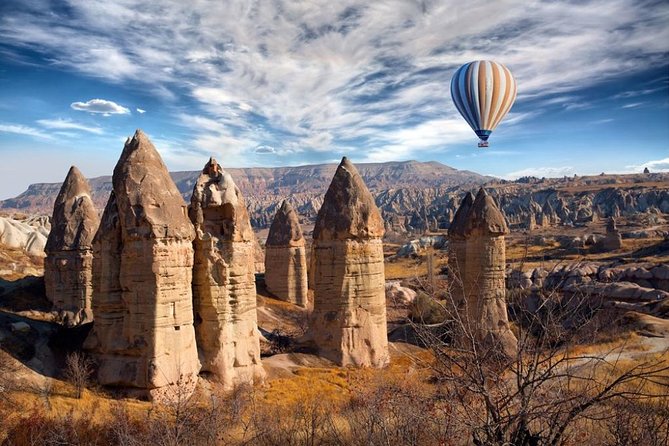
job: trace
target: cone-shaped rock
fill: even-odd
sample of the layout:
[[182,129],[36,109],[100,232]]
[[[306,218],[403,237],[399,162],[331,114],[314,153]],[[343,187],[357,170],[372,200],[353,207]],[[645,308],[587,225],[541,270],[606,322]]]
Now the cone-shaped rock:
[[259,332],[257,326],[254,255],[256,243],[243,196],[230,175],[222,170],[219,164],[212,158],[205,166],[195,185],[191,200],[190,217],[196,228],[193,286],[197,339],[203,371],[210,373],[228,389],[238,383],[252,383],[263,378],[264,374],[260,360]]
[[127,141],[112,178],[113,192],[105,209],[100,227],[95,237],[94,286],[93,310],[96,318],[93,331],[85,343],[96,357],[98,365],[99,384],[141,388],[153,397],[163,397],[171,385],[194,386],[199,370],[194,330],[191,283],[193,262],[193,229],[187,215],[186,207],[159,154],[146,136],[139,130]]
[[466,241],[466,256],[463,283],[466,302],[465,321],[481,342],[487,343],[492,349],[510,356],[516,352],[517,342],[509,327],[505,297],[505,241],[504,237],[508,230],[504,217],[491,197],[481,188],[472,205],[464,230]]
[[464,300],[463,283],[463,275],[466,270],[466,244],[465,229],[474,199],[473,193],[468,192],[464,197],[454,216],[448,231],[449,244],[448,251],[448,261],[451,274],[451,290],[453,301],[456,306],[460,306]]
[[99,224],[99,217],[92,200],[88,182],[76,167],[71,166],[55,202],[51,223],[52,227],[48,237],[45,249],[47,255],[45,261],[45,285],[47,298],[53,303],[54,310],[58,311],[66,324],[71,325],[92,321],[91,298],[93,289],[92,282],[92,266],[93,262],[92,241]]
[[270,228],[265,250],[265,282],[268,290],[278,298],[306,308],[308,302],[307,263],[304,239],[297,214],[289,203],[284,200],[277,212]]
[[389,362],[387,335],[384,265],[382,238],[384,231],[384,224],[373,198],[355,167],[345,157],[338,167],[317,217],[314,233],[314,308],[311,323],[310,334],[321,355],[341,365],[382,367]]

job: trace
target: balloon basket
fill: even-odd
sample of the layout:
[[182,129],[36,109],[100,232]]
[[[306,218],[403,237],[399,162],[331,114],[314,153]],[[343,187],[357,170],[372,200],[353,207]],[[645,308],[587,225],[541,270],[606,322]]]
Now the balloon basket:
[[487,148],[489,145],[488,141],[479,141],[478,146],[480,148]]

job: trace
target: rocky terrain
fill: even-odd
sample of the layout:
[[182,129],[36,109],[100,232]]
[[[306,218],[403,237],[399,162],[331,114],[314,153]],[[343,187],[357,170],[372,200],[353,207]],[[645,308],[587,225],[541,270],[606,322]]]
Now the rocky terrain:
[[[555,179],[523,178],[516,181],[500,181],[471,172],[458,170],[435,162],[406,161],[374,164],[360,164],[360,173],[372,193],[384,219],[388,234],[422,233],[426,230],[447,229],[464,191],[474,191],[483,183],[498,203],[511,229],[555,224],[578,225],[595,219],[636,214],[652,215],[658,225],[664,221],[658,214],[669,214],[669,173],[657,173],[568,177]],[[251,223],[255,229],[268,228],[282,199],[287,199],[305,223],[314,223],[329,181],[337,167],[333,164],[294,167],[270,168],[227,169],[246,198]],[[28,190],[17,197],[0,202],[0,210],[49,215],[60,186],[56,183],[31,184]],[[102,209],[111,190],[110,176],[90,179],[93,198],[98,208]],[[188,203],[198,172],[175,172],[171,175],[184,199]]]

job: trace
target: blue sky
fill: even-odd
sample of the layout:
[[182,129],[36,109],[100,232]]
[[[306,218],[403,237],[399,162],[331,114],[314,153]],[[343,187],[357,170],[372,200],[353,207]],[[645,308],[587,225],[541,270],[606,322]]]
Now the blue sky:
[[[61,181],[71,164],[77,164],[88,177],[110,174],[126,139],[138,127],[149,134],[171,170],[199,169],[212,154],[225,166],[276,166],[338,161],[343,154],[358,162],[401,160],[435,160],[459,168],[511,179],[523,175],[554,176],[595,173],[669,169],[669,3],[664,1],[612,0],[556,1],[302,1],[192,1],[4,0],[0,10],[0,199],[14,196],[32,182]],[[486,151],[476,149],[477,138],[454,108],[449,93],[450,76],[462,64],[475,59],[492,59],[508,65],[518,81],[518,100],[507,117],[494,132]]]

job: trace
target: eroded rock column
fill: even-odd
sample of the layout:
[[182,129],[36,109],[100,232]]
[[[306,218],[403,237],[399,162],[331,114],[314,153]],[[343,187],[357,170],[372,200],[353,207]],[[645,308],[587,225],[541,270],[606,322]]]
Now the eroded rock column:
[[193,286],[197,341],[202,363],[202,371],[210,373],[227,388],[239,383],[252,383],[265,377],[260,360],[259,332],[257,326],[255,277],[254,272],[255,240],[243,196],[228,173],[224,172],[213,157],[205,166],[195,185],[191,200],[190,217],[196,228]]
[[304,239],[297,214],[289,203],[285,199],[277,212],[270,228],[265,249],[265,282],[268,290],[279,299],[296,304],[302,307],[307,307],[308,300],[307,267],[307,262]]
[[453,302],[456,307],[461,307],[464,301],[464,293],[463,288],[464,274],[466,270],[466,243],[465,228],[474,199],[473,193],[468,192],[464,197],[454,216],[448,231],[449,246],[448,247],[448,262],[450,273],[450,291]]
[[465,323],[479,341],[485,343],[494,350],[511,357],[517,350],[517,341],[509,327],[505,297],[505,235],[509,232],[504,218],[491,197],[481,188],[473,203],[464,228],[466,259],[463,281],[466,305]]
[[387,334],[384,265],[382,238],[384,233],[384,224],[373,198],[353,164],[344,157],[333,178],[317,217],[314,232],[314,305],[310,329],[310,334],[321,355],[341,365],[383,367],[389,360]]
[[44,278],[47,298],[53,303],[53,309],[58,311],[62,320],[66,325],[71,326],[92,321],[91,298],[93,290],[93,238],[99,224],[99,217],[92,200],[90,188],[86,179],[76,167],[71,166],[55,202],[52,218],[52,225],[45,248],[46,253]]
[[133,387],[147,391],[151,397],[169,396],[174,385],[190,390],[196,381],[199,368],[193,323],[192,291],[191,287],[194,231],[187,215],[187,209],[159,154],[146,136],[139,130],[126,143],[113,175],[113,192],[105,209],[100,227],[94,239],[94,288],[93,309],[96,319],[93,330],[85,344],[97,359],[99,384]]

